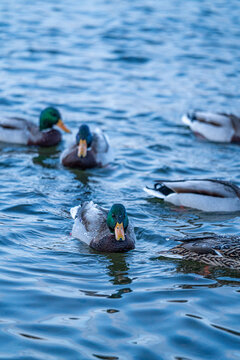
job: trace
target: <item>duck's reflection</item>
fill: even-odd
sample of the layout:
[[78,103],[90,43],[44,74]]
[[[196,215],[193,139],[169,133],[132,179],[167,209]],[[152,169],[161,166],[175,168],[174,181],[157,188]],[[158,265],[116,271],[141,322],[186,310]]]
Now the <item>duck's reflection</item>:
[[40,147],[36,148],[36,156],[33,157],[32,160],[34,164],[39,165],[45,168],[48,168],[53,169],[58,167],[59,166],[60,148],[59,146],[55,146],[53,147]]
[[[124,285],[131,284],[132,280],[129,276],[129,267],[126,260],[128,254],[115,253],[113,254],[101,255],[101,260],[103,255],[108,261],[108,265],[106,266],[107,270],[107,274],[108,274],[110,278],[110,282],[115,285]],[[79,290],[88,296],[102,297],[109,298],[120,298],[124,295],[133,291],[129,286],[127,287],[125,286],[109,294],[103,294],[98,291],[86,290]]]
[[109,265],[107,266],[108,270],[108,274],[110,277],[110,282],[111,282],[115,285],[124,285],[129,284],[133,281],[132,280],[128,275],[129,267],[126,261],[127,254],[117,253],[113,253],[115,254],[109,254],[106,256],[109,260]]
[[132,292],[133,291],[129,288],[123,288],[125,289],[121,289],[109,295],[105,294],[102,294],[96,291],[80,290],[83,293],[88,296],[100,297],[111,298],[117,298],[117,299],[122,297],[122,295],[128,293]]
[[60,158],[61,152],[62,150],[60,145],[57,146],[49,148],[40,147],[33,149],[35,150],[34,154],[35,154],[32,159],[33,163],[41,166],[44,168],[53,169],[62,168],[63,171],[70,171],[74,176],[74,180],[76,180],[80,182],[82,186],[87,186],[88,193],[90,190],[89,185],[89,181],[91,174],[88,172],[80,170],[74,169],[64,168],[60,163]]
[[91,173],[84,170],[80,170],[76,169],[64,168],[66,169],[72,173],[73,175],[74,173],[74,179],[80,181],[84,186],[88,185],[91,175]]
[[[240,277],[240,273],[238,270],[222,268],[204,264],[198,262],[186,260],[178,260],[177,263],[176,270],[177,272],[187,274],[194,273],[210,279],[215,280],[221,285],[225,284],[232,285],[237,283],[239,287],[239,281]],[[210,285],[211,287],[214,285]]]

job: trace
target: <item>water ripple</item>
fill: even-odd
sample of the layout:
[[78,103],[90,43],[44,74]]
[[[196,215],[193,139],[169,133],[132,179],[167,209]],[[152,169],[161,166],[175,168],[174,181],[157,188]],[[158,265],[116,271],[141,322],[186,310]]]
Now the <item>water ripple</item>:
[[[192,108],[238,113],[240,92],[239,87],[239,3],[219,0],[213,3],[197,0],[158,2],[152,0],[114,3],[107,0],[94,0],[90,3],[60,0],[57,4],[52,0],[42,3],[23,0],[12,2],[2,0],[0,4],[1,52],[2,86],[0,90],[1,117],[22,116],[37,122],[42,107],[53,105],[58,107],[65,121],[75,134],[81,122],[88,122],[91,128],[100,127],[107,132],[115,153],[115,161],[106,168],[86,171],[64,169],[59,163],[60,154],[70,141],[72,136],[64,136],[63,144],[47,149],[28,148],[15,145],[0,145],[1,197],[0,205],[1,303],[0,329],[1,359],[136,359],[140,360],[197,359],[239,359],[239,273],[231,270],[211,268],[201,264],[161,258],[158,253],[175,245],[174,237],[189,234],[239,234],[239,214],[206,214],[188,209],[180,209],[147,197],[141,188],[156,179],[207,177],[232,180],[240,186],[239,163],[239,149],[237,145],[214,144],[198,141],[180,122],[181,114]],[[113,202],[123,202],[134,222],[137,239],[137,249],[127,254],[99,254],[71,237],[72,221],[68,209],[85,200],[94,200],[108,209]]]

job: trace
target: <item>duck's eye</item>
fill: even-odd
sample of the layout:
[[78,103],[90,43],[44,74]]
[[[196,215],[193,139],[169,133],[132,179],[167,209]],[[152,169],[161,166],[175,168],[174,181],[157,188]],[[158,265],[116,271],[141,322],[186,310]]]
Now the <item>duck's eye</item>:
[[115,214],[112,214],[112,218],[115,218],[116,217]]

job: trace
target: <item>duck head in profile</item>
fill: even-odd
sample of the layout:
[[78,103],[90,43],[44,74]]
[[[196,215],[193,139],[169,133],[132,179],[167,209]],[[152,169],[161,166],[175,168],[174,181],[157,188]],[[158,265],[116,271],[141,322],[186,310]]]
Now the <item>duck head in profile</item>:
[[78,146],[78,150],[77,154],[79,158],[80,157],[85,158],[87,155],[87,149],[91,147],[93,136],[89,129],[88,125],[84,124],[82,125],[81,125],[78,132],[76,136],[76,141]]
[[107,217],[107,224],[109,229],[112,234],[113,232],[115,236],[115,240],[120,241],[124,241],[125,239],[125,235],[128,225],[128,218],[125,207],[121,204],[114,204],[109,211]]
[[57,126],[64,131],[68,133],[72,132],[66,127],[61,118],[61,114],[60,113],[56,108],[52,107],[47,107],[41,112],[40,117],[40,131],[51,128],[55,125]]

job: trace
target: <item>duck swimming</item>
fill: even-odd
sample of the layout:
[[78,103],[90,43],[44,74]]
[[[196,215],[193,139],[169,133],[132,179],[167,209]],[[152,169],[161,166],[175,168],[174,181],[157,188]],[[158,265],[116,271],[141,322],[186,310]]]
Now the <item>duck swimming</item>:
[[64,124],[61,119],[60,112],[56,109],[52,107],[48,107],[42,111],[40,115],[39,126],[38,126],[31,122],[21,118],[16,117],[2,120],[0,120],[0,142],[12,143],[16,144],[29,145],[36,145],[44,147],[54,146],[58,144],[61,140],[61,133],[57,129],[53,129],[54,124],[69,134],[70,131]]
[[105,165],[109,162],[109,152],[110,148],[107,137],[104,134],[100,129],[96,129],[92,134],[87,124],[80,125],[80,127],[76,136],[76,141],[69,149],[65,150],[61,156],[61,161],[64,166],[72,168],[86,169],[91,168],[97,167],[101,167]]
[[181,258],[185,260],[189,260],[196,261],[209,265],[240,270],[240,236],[222,236],[212,235],[214,236],[196,237],[188,237],[181,239],[174,239],[182,242],[181,244],[176,246],[168,251],[167,253],[177,255]]
[[128,218],[125,207],[121,204],[114,204],[109,211],[106,210],[91,201],[89,202],[85,202],[80,206],[76,206],[70,210],[71,215],[75,221],[72,230],[72,236],[84,242],[92,248],[101,252],[125,252],[135,248],[135,236],[133,227]]
[[196,136],[215,142],[229,143],[240,142],[240,118],[234,115],[230,114],[220,113],[216,113],[197,111],[186,113],[182,118],[183,123],[190,127],[190,129],[194,132]]
[[184,206],[208,212],[229,212],[240,211],[240,188],[230,182],[226,181],[210,179],[195,179],[193,180],[161,181],[163,180],[155,181],[154,188],[145,187],[144,190],[149,194],[153,196],[165,200],[163,201],[169,202],[177,206]]

